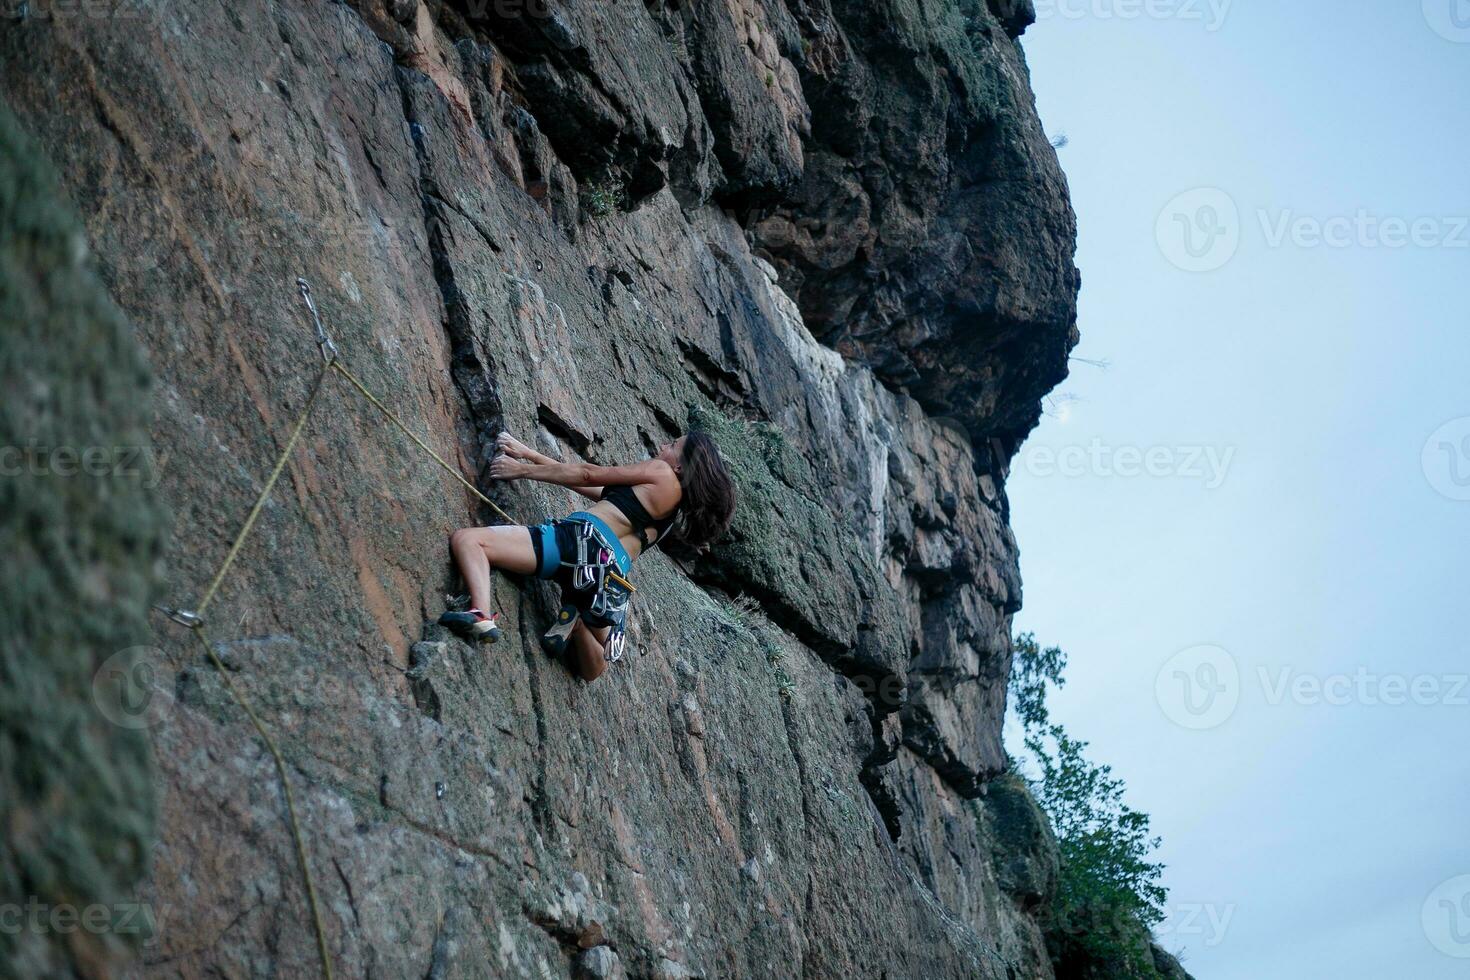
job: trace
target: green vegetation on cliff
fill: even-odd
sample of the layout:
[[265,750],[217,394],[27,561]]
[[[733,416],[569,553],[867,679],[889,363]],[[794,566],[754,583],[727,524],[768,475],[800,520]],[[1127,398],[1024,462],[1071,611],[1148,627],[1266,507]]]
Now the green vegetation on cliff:
[[1070,736],[1061,725],[1052,722],[1046,703],[1047,685],[1063,686],[1067,655],[1058,647],[1042,648],[1030,633],[1017,637],[1010,692],[1012,706],[1026,733],[1025,743],[1040,771],[1030,783],[1056,834],[1061,860],[1057,889],[1044,923],[1049,950],[1060,977],[1168,977],[1147,932],[1164,918],[1167,890],[1158,883],[1164,866],[1149,860],[1160,839],[1150,833],[1150,817],[1126,805],[1124,781],[1113,776],[1110,766],[1094,764],[1085,755],[1088,743]]

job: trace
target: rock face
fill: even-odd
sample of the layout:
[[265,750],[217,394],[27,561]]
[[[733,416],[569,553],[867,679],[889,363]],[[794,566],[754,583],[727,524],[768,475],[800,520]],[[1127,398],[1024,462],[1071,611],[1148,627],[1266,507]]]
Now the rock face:
[[80,223],[59,196],[49,169],[9,113],[0,108],[0,319],[6,333],[0,347],[0,468],[0,595],[0,867],[0,898],[5,916],[0,933],[0,973],[24,977],[71,974],[100,975],[120,959],[148,925],[125,900],[146,866],[157,814],[147,743],[146,661],[135,648],[146,642],[145,602],[152,588],[163,514],[154,501],[144,412],[148,370],[127,324],[85,262],[89,250]]
[[1077,271],[1071,259],[1076,230],[1064,179],[1035,113],[1027,69],[1015,37],[1035,17],[1028,0],[822,0],[802,5],[803,85],[814,112],[805,171],[787,199],[758,214],[753,229],[760,252],[773,257],[815,336],[868,365],[890,386],[913,395],[930,414],[957,418],[985,453],[995,439],[1005,460],[1039,419],[1038,398],[1066,376],[1066,355],[1075,344]]
[[[627,461],[695,422],[716,433],[739,479],[743,503],[729,538],[710,554],[657,553],[641,561],[629,658],[588,687],[536,648],[555,596],[539,583],[497,579],[506,641],[471,650],[431,625],[453,583],[446,534],[491,517],[342,382],[329,376],[306,436],[210,612],[221,659],[284,748],[339,976],[574,976],[1047,977],[1053,974],[1034,914],[1055,879],[1055,847],[1023,789],[991,781],[1006,767],[1000,734],[1019,579],[1003,484],[1007,463],[1075,342],[1072,219],[1062,178],[1034,114],[1019,45],[1030,5],[959,0],[507,0],[124,4],[108,13],[34,0],[0,29],[0,93],[51,160],[85,224],[100,272],[155,376],[151,438],[174,523],[160,599],[188,606],[216,569],[304,403],[320,362],[294,280],[307,277],[345,362],[440,454],[481,479],[502,426],[564,458]],[[306,975],[317,954],[272,760],[186,632],[155,616],[154,664],[173,705],[151,727],[158,840],[140,893],[158,926],[136,963],[142,974]],[[574,508],[569,492],[519,483],[492,489],[501,506],[530,523]],[[150,523],[107,559],[145,570]],[[65,973],[64,937],[49,936],[36,962]],[[67,332],[54,332],[59,356],[81,357]],[[104,891],[136,871],[115,859]]]

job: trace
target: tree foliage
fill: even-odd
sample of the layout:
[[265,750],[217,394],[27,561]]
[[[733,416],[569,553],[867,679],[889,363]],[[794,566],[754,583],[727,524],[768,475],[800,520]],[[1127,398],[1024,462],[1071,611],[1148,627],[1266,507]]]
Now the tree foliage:
[[1012,707],[1025,730],[1025,743],[1040,771],[1030,782],[1034,795],[1052,822],[1061,855],[1059,883],[1047,926],[1048,941],[1057,962],[1070,964],[1068,975],[1156,977],[1149,951],[1148,928],[1164,919],[1165,889],[1158,882],[1164,867],[1148,859],[1161,840],[1150,833],[1149,817],[1125,804],[1125,784],[1108,766],[1095,764],[1086,758],[1087,743],[1068,735],[1061,725],[1052,723],[1046,703],[1048,686],[1063,687],[1067,655],[1057,647],[1041,648],[1031,633],[1016,638],[1010,693]]
[[1048,727],[1049,715],[1046,703],[1047,683],[1059,688],[1065,686],[1064,670],[1067,662],[1066,654],[1058,647],[1041,648],[1032,633],[1026,633],[1014,639],[1014,652],[1009,691],[1012,708],[1028,733]]

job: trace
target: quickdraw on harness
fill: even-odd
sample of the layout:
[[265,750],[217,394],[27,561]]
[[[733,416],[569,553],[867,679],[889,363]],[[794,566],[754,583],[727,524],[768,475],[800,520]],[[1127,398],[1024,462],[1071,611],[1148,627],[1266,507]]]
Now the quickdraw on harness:
[[635,587],[621,574],[612,545],[591,522],[576,521],[576,556],[574,561],[561,561],[563,566],[570,568],[573,588],[580,592],[590,592],[592,597],[588,610],[591,614],[609,624],[611,628],[604,649],[605,660],[613,664],[621,658],[625,649],[627,612]]

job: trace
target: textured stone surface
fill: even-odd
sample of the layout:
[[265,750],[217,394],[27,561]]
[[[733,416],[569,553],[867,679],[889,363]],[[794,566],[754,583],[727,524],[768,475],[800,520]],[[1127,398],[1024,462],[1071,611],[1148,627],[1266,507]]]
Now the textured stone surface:
[[148,921],[127,904],[130,888],[144,873],[157,812],[144,727],[113,725],[147,717],[141,680],[149,665],[134,648],[147,641],[144,613],[151,588],[163,515],[154,501],[146,422],[147,369],[129,327],[94,275],[82,226],[58,194],[50,167],[0,104],[0,391],[0,636],[0,899],[6,914],[0,933],[0,975],[103,974],[147,933]]
[[1004,443],[1001,463],[1038,420],[1038,398],[1066,376],[1066,355],[1075,343],[1077,272],[1071,260],[1076,228],[1060,166],[1036,116],[1023,54],[1014,37],[1035,15],[1027,0],[815,0],[799,5],[805,49],[802,83],[814,117],[803,179],[787,201],[770,208],[752,227],[761,249],[774,257],[815,334],[845,353],[869,362],[886,382],[913,393],[931,414],[956,417],[979,442],[998,436]]
[[[745,501],[729,540],[709,554],[656,554],[640,562],[630,656],[590,687],[535,648],[552,599],[540,584],[496,580],[507,640],[475,651],[429,626],[452,586],[445,535],[489,515],[335,378],[211,615],[222,658],[285,748],[340,975],[496,975],[1024,977],[1051,975],[1031,911],[1046,881],[1046,842],[1016,813],[977,799],[1005,762],[1000,739],[1011,625],[1021,595],[1002,482],[1010,451],[1065,366],[1076,283],[1066,191],[1030,106],[1013,8],[931,0],[530,3],[224,3],[178,0],[129,15],[89,16],[38,1],[0,30],[0,91],[50,156],[82,215],[108,289],[133,321],[158,383],[151,429],[174,522],[165,595],[188,603],[212,574],[300,409],[319,361],[293,280],[306,275],[348,365],[469,476],[482,478],[494,433],[505,426],[559,456],[609,462],[639,456],[695,418],[720,433]],[[152,729],[160,813],[151,872],[141,892],[160,922],[137,967],[143,974],[303,975],[316,958],[272,763],[196,648],[160,619],[155,624],[174,707]],[[491,492],[527,522],[572,509],[573,497],[554,488],[514,485]]]

